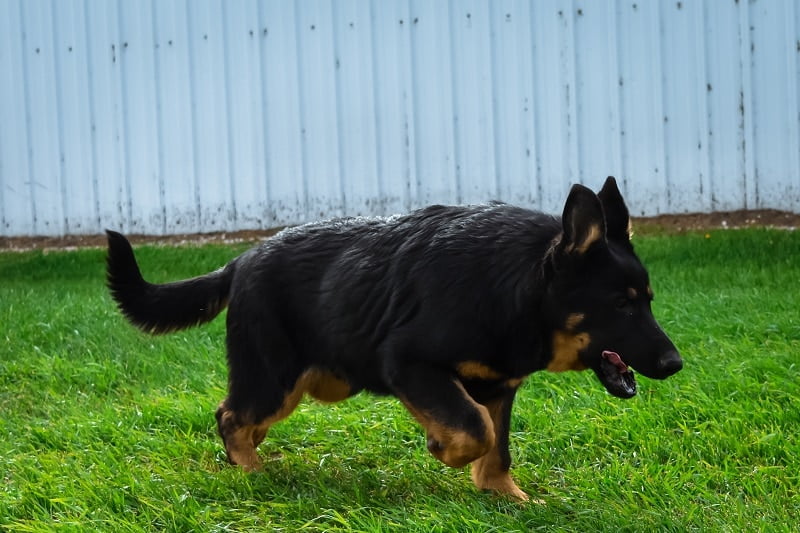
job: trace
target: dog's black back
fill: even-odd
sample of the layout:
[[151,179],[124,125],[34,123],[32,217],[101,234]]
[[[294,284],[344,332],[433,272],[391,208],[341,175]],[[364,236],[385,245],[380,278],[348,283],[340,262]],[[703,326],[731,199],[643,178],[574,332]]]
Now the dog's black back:
[[[464,360],[480,360],[493,353],[499,368],[519,375],[547,365],[543,355],[531,352],[529,341],[539,335],[531,326],[541,320],[536,304],[545,253],[561,226],[556,218],[501,204],[488,206],[462,207],[433,206],[404,216],[377,220],[352,219],[298,227],[275,237],[237,263],[237,274],[231,292],[231,300],[248,301],[268,293],[272,302],[254,301],[252,305],[268,305],[281,314],[291,341],[305,357],[304,364],[318,364],[347,375],[354,389],[366,388],[374,392],[389,392],[384,375],[383,360],[388,353],[408,353],[445,366]],[[515,353],[511,348],[516,344],[526,353]]]

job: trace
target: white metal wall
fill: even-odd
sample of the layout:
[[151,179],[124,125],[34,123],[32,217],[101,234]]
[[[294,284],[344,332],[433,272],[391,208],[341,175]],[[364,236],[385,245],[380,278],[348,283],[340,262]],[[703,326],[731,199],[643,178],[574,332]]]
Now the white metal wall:
[[620,177],[634,214],[764,208],[800,211],[800,111],[799,107],[800,5],[794,0],[574,0],[570,1],[464,0],[227,0],[0,0],[0,231],[1,235],[96,233],[107,227],[140,233],[196,232],[275,226],[345,214],[386,214],[432,203],[470,203],[498,199],[558,212],[572,182],[598,186],[609,173]]

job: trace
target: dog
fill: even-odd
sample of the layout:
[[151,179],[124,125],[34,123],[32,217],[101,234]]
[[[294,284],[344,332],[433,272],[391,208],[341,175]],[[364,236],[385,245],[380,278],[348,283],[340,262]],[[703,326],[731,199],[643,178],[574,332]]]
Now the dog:
[[479,489],[494,491],[523,501],[529,498],[510,477],[509,426],[514,395],[527,375],[540,370],[555,372],[591,369],[611,395],[628,399],[638,392],[632,368],[649,378],[664,379],[683,368],[680,355],[651,312],[652,291],[649,278],[630,241],[630,214],[612,176],[597,194],[580,184],[571,187],[561,218],[501,203],[463,207],[434,206],[386,218],[342,218],[286,229],[210,274],[172,283],[152,284],[143,279],[129,241],[119,233],[108,231],[107,283],[114,300],[129,322],[148,333],[164,334],[210,321],[227,306],[228,393],[215,415],[229,461],[250,471],[261,467],[257,449],[272,425],[290,415],[305,394],[324,402],[339,402],[361,391],[397,397],[426,431],[429,453],[455,469],[471,464],[471,479]]

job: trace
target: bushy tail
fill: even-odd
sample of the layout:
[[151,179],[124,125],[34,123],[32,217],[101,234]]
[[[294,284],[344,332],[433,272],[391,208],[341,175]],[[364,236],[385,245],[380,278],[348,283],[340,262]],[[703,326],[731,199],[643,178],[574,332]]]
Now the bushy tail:
[[161,334],[176,331],[210,321],[215,317],[227,306],[229,291],[235,268],[235,262],[231,262],[224,268],[203,276],[177,282],[162,284],[151,284],[144,280],[141,274],[129,241],[119,233],[107,230],[108,244],[107,269],[107,282],[112,296],[121,311],[130,322],[142,330],[154,334]]

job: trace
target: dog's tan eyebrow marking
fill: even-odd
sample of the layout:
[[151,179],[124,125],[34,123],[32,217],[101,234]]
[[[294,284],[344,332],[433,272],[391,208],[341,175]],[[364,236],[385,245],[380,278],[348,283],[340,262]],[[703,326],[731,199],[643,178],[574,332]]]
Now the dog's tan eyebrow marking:
[[582,322],[585,317],[584,313],[572,313],[568,315],[568,316],[565,322],[565,329],[569,331],[574,330],[580,322]]
[[652,299],[654,295],[654,293],[650,285],[648,284],[646,288],[647,293],[650,298]]
[[638,294],[638,293],[635,288],[629,287],[627,290],[627,294],[628,298],[632,300],[636,298]]

